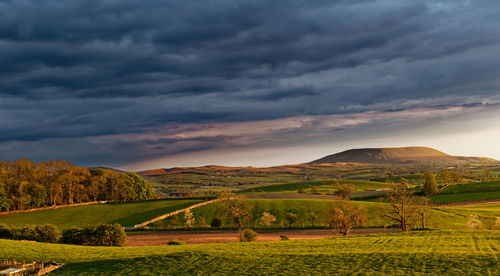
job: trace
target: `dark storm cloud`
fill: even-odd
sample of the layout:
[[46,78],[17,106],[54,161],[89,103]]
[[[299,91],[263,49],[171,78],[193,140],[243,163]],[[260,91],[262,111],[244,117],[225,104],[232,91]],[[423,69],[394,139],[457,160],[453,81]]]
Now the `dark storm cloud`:
[[[125,148],[131,159],[146,159],[157,155],[219,147],[222,143],[249,144],[237,138],[174,138],[176,125],[271,120],[308,115],[326,115],[372,111],[398,111],[441,104],[445,108],[452,106],[473,107],[498,100],[500,57],[500,1],[192,1],[132,1],[128,0],[114,1],[45,1],[25,0],[21,1],[0,1],[0,145],[0,153],[7,158],[26,156],[40,159],[57,156],[85,163],[101,162],[115,164],[127,162],[119,152]],[[120,136],[135,135],[171,127],[167,136],[151,140],[120,140]],[[14,151],[7,146],[24,142],[39,149],[21,146]],[[97,137],[114,136],[106,144]]]

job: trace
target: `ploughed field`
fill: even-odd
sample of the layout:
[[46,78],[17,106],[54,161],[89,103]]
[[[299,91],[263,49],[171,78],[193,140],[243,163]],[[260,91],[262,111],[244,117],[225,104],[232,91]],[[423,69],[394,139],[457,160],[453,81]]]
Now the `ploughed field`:
[[0,240],[0,259],[54,261],[65,263],[64,267],[53,275],[138,275],[167,275],[217,274],[224,275],[251,274],[274,274],[287,275],[310,274],[348,274],[439,275],[496,275],[500,269],[500,231],[418,231],[407,233],[378,234],[311,240],[298,240],[267,242],[187,245],[142,247],[126,247],[120,248],[80,246],[4,240]]
[[[220,243],[239,242],[239,233],[235,230],[205,230],[195,231],[164,231],[132,232],[127,235],[127,246],[140,246],[163,245],[167,245],[170,240],[180,240],[188,244]],[[307,229],[303,230],[297,229],[291,230],[286,229],[282,230],[258,230],[257,242],[274,241],[280,241],[280,235],[284,234],[288,236],[290,240],[318,239],[339,236],[340,234],[332,229]],[[371,234],[397,232],[398,230],[393,229],[374,228],[369,229],[354,229],[349,232],[349,235],[354,235]]]

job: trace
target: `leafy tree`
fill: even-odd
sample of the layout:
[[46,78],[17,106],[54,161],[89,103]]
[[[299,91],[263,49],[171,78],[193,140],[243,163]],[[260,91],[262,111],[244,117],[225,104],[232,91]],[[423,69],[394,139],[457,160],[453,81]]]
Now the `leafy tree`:
[[140,176],[133,172],[129,172],[123,175],[123,176],[127,186],[131,189],[129,198],[130,196],[136,200],[144,200],[156,198],[158,197],[154,191],[150,183],[146,181]]
[[424,175],[425,179],[424,186],[423,190],[424,194],[429,195],[437,193],[438,191],[438,189],[437,184],[434,173],[426,172]]
[[330,227],[335,228],[341,235],[345,236],[349,233],[352,228],[361,225],[364,220],[363,209],[361,208],[355,208],[349,200],[339,200],[332,203],[327,207],[326,211]]
[[334,196],[335,195],[342,199],[349,199],[350,194],[353,192],[354,192],[355,188],[353,185],[347,184],[343,184],[345,185],[341,185],[338,190],[334,192]]
[[105,169],[89,169],[77,166],[65,160],[57,160],[38,163],[23,158],[12,162],[6,161],[0,163],[0,210],[20,210],[60,204],[68,204],[100,200],[122,201],[155,198],[156,196],[150,184],[144,181],[140,176],[133,173],[123,174]]
[[0,211],[8,211],[10,208],[10,201],[7,197],[1,177],[0,178]]
[[295,223],[297,219],[297,215],[293,213],[287,213],[285,216],[285,217],[289,224],[290,229],[294,223]]

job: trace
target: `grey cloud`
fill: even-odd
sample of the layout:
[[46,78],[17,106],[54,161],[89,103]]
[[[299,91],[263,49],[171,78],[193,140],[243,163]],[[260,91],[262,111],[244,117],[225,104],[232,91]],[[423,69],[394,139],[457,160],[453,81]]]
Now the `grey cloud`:
[[[144,141],[125,145],[118,141],[111,145],[87,144],[86,140],[101,136],[137,134],[168,125],[191,123],[243,122],[255,120],[266,120],[305,115],[321,115],[368,111],[395,111],[418,107],[461,105],[467,107],[481,100],[498,101],[500,61],[497,57],[500,50],[500,3],[496,1],[261,1],[159,1],[38,1],[0,1],[0,143],[40,143],[52,139],[64,140],[67,147],[92,146],[94,152],[62,150],[50,143],[45,144],[54,154],[87,162],[101,158],[106,162],[118,162],[123,156],[117,152],[122,148],[134,149],[136,159],[156,156],[155,150],[168,155],[173,152],[160,150],[162,143],[175,144],[181,141]],[[183,141],[179,151],[193,151],[217,146],[229,140],[220,136],[218,141]],[[19,155],[43,156],[21,148]]]

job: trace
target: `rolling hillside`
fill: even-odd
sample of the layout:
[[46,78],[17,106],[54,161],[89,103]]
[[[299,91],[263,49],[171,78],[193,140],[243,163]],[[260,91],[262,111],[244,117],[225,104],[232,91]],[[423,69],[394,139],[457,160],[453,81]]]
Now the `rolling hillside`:
[[341,162],[358,163],[389,164],[402,164],[421,163],[425,162],[436,163],[494,163],[498,161],[489,158],[452,156],[431,148],[423,147],[403,147],[399,148],[371,148],[353,149],[327,156],[311,162],[312,164],[333,163]]
[[61,230],[69,229],[74,227],[79,228],[85,227],[90,224],[107,223],[118,223],[125,227],[130,227],[134,225],[167,213],[193,205],[202,201],[200,200],[154,200],[152,201],[144,201],[121,203],[98,204],[82,206],[78,206],[38,211],[23,213],[4,214],[0,216],[0,224],[4,224],[12,226],[22,226],[31,224],[35,225],[42,224],[53,224]]
[[421,275],[496,275],[500,268],[498,243],[500,231],[420,231],[418,232],[342,237],[314,240],[192,245],[114,248],[110,247],[80,246],[4,240],[0,240],[0,258],[23,260],[57,261],[66,264],[62,269],[52,274],[56,275],[244,275],[320,275],[324,274],[341,275],[359,274],[364,275]]

